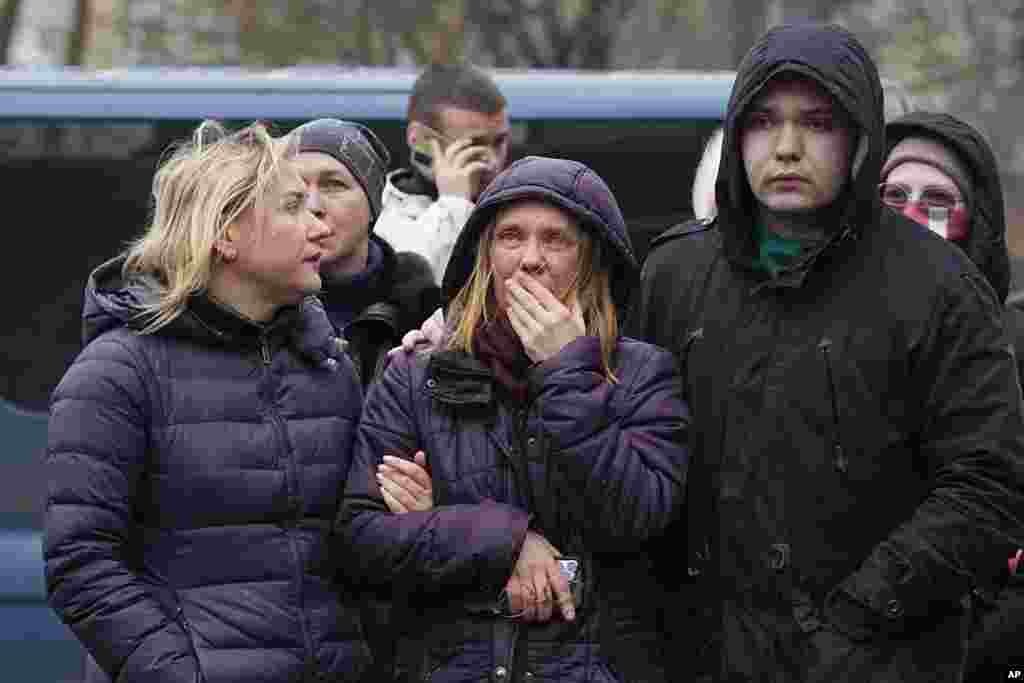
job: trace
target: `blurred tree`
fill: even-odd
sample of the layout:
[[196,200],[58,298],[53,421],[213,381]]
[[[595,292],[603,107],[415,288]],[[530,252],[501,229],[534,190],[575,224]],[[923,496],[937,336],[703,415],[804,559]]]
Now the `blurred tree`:
[[857,0],[770,0],[768,13],[769,25],[804,21],[823,22],[829,22],[834,20],[837,14],[850,5],[857,3]]
[[0,64],[7,65],[10,58],[10,48],[15,29],[17,25],[17,18],[22,5],[22,0],[5,0],[2,9],[0,9]]
[[387,65],[397,63],[403,50],[412,54],[417,62],[448,58],[461,52],[460,1],[428,2],[421,0],[391,0],[385,3],[366,0],[339,2],[332,0],[221,0],[217,2],[202,0],[181,0],[182,11],[191,16],[194,25],[211,25],[215,17],[233,22],[238,28],[232,32],[217,31],[197,34],[197,45],[205,61],[218,61],[218,56],[235,51],[240,64],[264,66],[281,66],[305,63]]
[[76,0],[74,8],[74,15],[65,55],[65,64],[69,65],[80,66],[84,65],[84,58],[90,42],[90,36],[92,24],[92,0]]
[[637,0],[566,0],[562,2],[519,0],[467,0],[465,10],[467,23],[481,36],[480,51],[496,66],[505,67],[519,66],[606,69],[613,67],[612,55],[619,28],[639,4]]
[[899,5],[877,2],[848,7],[843,18],[859,35],[863,35],[882,66],[890,75],[904,82],[915,97],[927,107],[950,111],[972,122],[989,135],[1004,170],[1024,174],[1024,147],[1017,142],[1017,122],[1024,100],[1024,80],[1020,75],[1024,62],[1024,12],[1020,0],[953,0],[939,4],[923,0],[909,0]]

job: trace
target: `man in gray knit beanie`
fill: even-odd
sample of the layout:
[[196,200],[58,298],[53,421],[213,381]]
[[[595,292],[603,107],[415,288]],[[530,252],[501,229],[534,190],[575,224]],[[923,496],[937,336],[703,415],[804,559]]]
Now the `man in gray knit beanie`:
[[362,124],[324,117],[302,125],[291,133],[297,152],[293,161],[305,183],[311,210],[330,230],[323,241],[324,255],[320,268],[323,284],[320,297],[335,329],[349,341],[349,349],[366,385],[382,367],[385,352],[398,344],[406,332],[419,326],[439,304],[439,290],[428,262],[419,255],[407,252],[397,253],[387,241],[371,231],[381,209],[381,198],[390,157],[388,151],[375,134]]
[[297,141],[299,152],[319,152],[329,155],[343,164],[353,176],[365,193],[370,204],[371,218],[371,229],[380,212],[381,198],[391,156],[386,147],[370,129],[358,123],[330,118],[322,118],[304,124],[293,131]]

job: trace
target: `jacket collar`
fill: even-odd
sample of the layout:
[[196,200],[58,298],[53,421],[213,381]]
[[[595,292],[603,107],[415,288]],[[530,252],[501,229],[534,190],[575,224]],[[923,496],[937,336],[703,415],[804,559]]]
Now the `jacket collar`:
[[350,311],[353,318],[358,317],[368,306],[385,298],[394,286],[397,258],[396,252],[385,240],[374,234],[370,234],[370,249],[378,251],[379,257],[375,264],[368,263],[368,269],[354,278],[345,278],[334,281],[325,281],[320,296],[328,312],[338,309]]
[[484,407],[493,405],[495,396],[495,378],[491,369],[469,354],[459,351],[446,350],[432,353],[427,364],[426,390],[431,397],[443,404],[454,406],[473,406]]

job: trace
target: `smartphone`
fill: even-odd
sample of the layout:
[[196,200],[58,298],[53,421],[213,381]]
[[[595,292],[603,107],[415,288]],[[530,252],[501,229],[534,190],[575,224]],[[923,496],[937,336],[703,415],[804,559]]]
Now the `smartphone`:
[[432,182],[435,180],[433,168],[433,159],[430,138],[416,142],[411,149],[411,164],[422,176]]
[[416,161],[427,166],[432,166],[433,160],[431,147],[429,139],[417,142],[412,149],[413,157]]
[[557,560],[560,566],[561,571],[569,583],[571,583],[575,581],[579,565],[579,560],[575,558],[563,557]]

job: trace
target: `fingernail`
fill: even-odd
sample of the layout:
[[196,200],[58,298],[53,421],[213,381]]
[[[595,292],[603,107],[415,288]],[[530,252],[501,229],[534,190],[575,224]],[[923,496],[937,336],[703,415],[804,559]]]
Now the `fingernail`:
[[575,618],[575,613],[574,609],[570,608],[568,608],[566,614],[566,619],[569,621],[573,621]]

